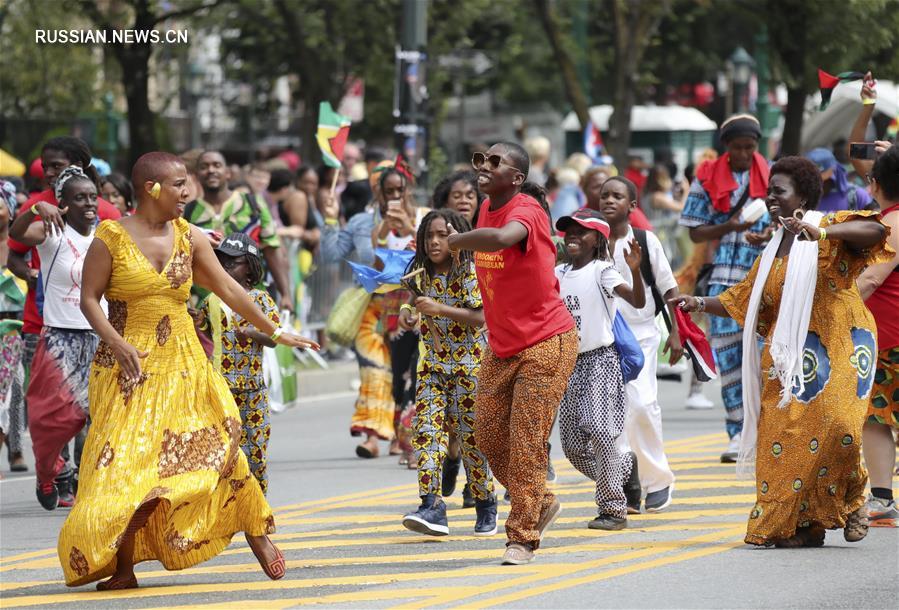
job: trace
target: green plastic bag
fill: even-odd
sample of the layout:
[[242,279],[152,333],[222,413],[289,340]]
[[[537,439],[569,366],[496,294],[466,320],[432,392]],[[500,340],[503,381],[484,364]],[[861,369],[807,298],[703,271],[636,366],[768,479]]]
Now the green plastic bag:
[[328,338],[339,345],[349,347],[353,345],[360,326],[363,315],[370,302],[371,296],[363,287],[353,287],[347,289],[339,295],[328,316],[325,329]]

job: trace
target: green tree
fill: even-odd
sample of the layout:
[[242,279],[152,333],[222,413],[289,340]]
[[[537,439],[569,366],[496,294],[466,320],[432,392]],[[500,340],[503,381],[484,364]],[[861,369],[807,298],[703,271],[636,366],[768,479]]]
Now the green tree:
[[45,6],[26,0],[11,0],[0,5],[0,109],[1,123],[37,118],[67,121],[84,112],[96,109],[97,101],[94,91],[97,70],[90,46],[57,44],[37,44],[35,37],[35,29],[69,29],[79,25],[67,12],[47,10]]
[[833,73],[849,70],[862,70],[873,69],[876,73],[895,74],[899,62],[893,49],[899,27],[899,2],[895,0],[821,0],[814,2],[803,0],[768,0],[766,13],[769,26],[772,54],[775,60],[775,75],[786,83],[788,95],[782,144],[783,154],[799,154],[801,133],[807,97],[818,88],[816,71],[819,67]]
[[111,31],[116,30],[146,31],[155,29],[166,21],[186,18],[208,10],[218,4],[221,0],[189,0],[164,2],[153,0],[112,0],[102,4],[92,0],[78,0],[77,4],[86,16],[99,28],[109,32],[108,46],[121,69],[121,78],[128,109],[128,122],[131,145],[130,150],[130,164],[134,163],[138,157],[159,147],[155,126],[155,117],[149,105],[148,90],[151,57],[156,47],[147,37],[131,43],[113,41]]

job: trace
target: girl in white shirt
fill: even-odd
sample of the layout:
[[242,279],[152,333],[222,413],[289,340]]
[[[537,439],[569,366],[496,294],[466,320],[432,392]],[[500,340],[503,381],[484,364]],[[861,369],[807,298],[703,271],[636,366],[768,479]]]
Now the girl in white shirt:
[[[97,221],[97,187],[79,166],[71,166],[61,172],[55,186],[55,193],[65,222],[61,228],[46,218],[40,223],[37,205],[21,214],[10,229],[10,235],[23,244],[36,247],[41,257],[42,272],[38,280],[43,291],[43,309],[44,327],[32,363],[31,381],[26,396],[37,478],[37,499],[46,510],[54,510],[61,501],[70,502],[70,490],[74,489],[88,420],[88,383],[91,362],[99,340],[80,309],[82,267]],[[60,458],[60,451],[75,436],[75,471]]]
[[631,465],[615,444],[622,432],[626,413],[626,396],[612,326],[616,311],[616,294],[637,309],[645,305],[644,286],[640,274],[641,248],[632,240],[626,260],[634,281],[632,289],[612,263],[608,247],[610,228],[599,212],[585,208],[557,220],[556,229],[565,233],[565,244],[571,263],[556,268],[562,298],[576,322],[579,338],[578,357],[559,411],[560,434],[564,453],[575,468],[596,482],[595,497],[599,515],[587,525],[590,529],[619,530],[627,526],[627,509],[623,486],[630,473]]

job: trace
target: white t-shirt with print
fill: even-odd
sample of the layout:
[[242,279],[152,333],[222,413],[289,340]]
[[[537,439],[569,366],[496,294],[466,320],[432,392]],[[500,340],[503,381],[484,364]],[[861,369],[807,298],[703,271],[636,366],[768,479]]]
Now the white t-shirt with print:
[[[47,236],[43,243],[36,246],[41,260],[41,280],[43,287],[43,318],[45,326],[69,329],[91,329],[90,325],[80,310],[80,299],[84,258],[94,237],[94,229],[87,235],[82,235],[67,224],[63,233],[54,233]],[[100,305],[106,310],[104,299]]]
[[611,323],[616,313],[617,302],[613,290],[618,286],[626,282],[610,261],[594,260],[576,271],[569,265],[556,266],[555,273],[559,281],[561,297],[575,321],[579,338],[579,354],[611,345],[615,342]]
[[[622,318],[628,323],[637,340],[649,337],[659,332],[655,324],[655,306],[649,286],[644,278],[643,280],[646,298],[646,303],[643,308],[637,309],[622,300],[621,307]],[[656,286],[661,295],[678,286],[669,263],[664,253],[663,247],[658,238],[652,232],[646,231],[647,252],[643,252],[643,256],[649,256],[650,265],[655,279]],[[627,236],[616,240],[614,248],[614,256],[615,266],[623,277],[627,279],[628,286],[632,286],[632,274],[625,261],[625,254],[630,251],[628,244],[635,239],[633,229],[629,227]]]

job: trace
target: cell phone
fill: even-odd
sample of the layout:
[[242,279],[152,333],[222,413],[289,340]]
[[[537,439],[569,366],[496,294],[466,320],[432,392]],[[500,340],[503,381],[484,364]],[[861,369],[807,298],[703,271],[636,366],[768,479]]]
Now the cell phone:
[[866,160],[875,160],[876,156],[875,144],[872,142],[863,142],[859,143],[850,143],[849,157],[853,159]]
[[402,206],[402,201],[400,200],[392,200],[387,202],[388,208],[389,209],[400,209]]

